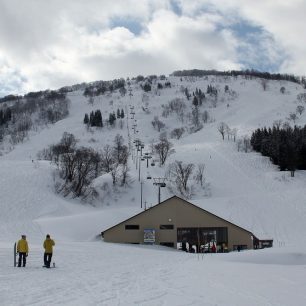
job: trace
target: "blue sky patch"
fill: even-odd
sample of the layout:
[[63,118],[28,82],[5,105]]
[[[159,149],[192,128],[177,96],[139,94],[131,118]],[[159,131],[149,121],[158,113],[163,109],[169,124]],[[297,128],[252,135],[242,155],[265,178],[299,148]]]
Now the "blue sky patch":
[[[286,56],[281,48],[277,48],[276,44],[271,34],[265,31],[262,27],[254,25],[246,21],[242,20],[232,25],[226,29],[230,30],[241,44],[237,49],[238,57],[238,61],[243,65],[245,69],[253,69],[261,71],[274,72],[278,72]],[[269,48],[273,48],[274,52],[273,56],[269,51]]]
[[170,3],[172,11],[177,15],[180,16],[182,15],[182,10],[180,6],[177,1],[173,0],[171,0]]
[[27,81],[28,80],[17,71],[13,71],[13,72],[5,74],[6,75],[0,75],[0,98],[10,94],[20,94],[23,90],[23,86]]
[[140,22],[133,20],[129,18],[115,18],[111,20],[110,24],[110,28],[123,27],[127,29],[131,32],[137,36],[142,32],[143,28]]

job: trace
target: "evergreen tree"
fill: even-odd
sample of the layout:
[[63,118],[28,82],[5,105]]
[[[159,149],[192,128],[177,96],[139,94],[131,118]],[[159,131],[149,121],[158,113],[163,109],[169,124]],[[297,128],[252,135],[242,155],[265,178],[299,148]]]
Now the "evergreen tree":
[[197,96],[194,96],[192,104],[195,106],[198,106],[199,104]]
[[95,124],[94,125],[98,127],[103,127],[102,115],[100,110],[96,110],[94,117]]
[[302,128],[295,126],[293,130],[290,126],[282,129],[275,126],[272,128],[266,128],[258,129],[252,133],[251,144],[254,150],[260,152],[263,156],[268,156],[273,163],[278,165],[281,171],[289,170],[293,176],[296,169],[306,170],[306,125]]
[[122,108],[121,111],[120,117],[123,118],[125,117],[124,110]]
[[94,113],[93,110],[90,114],[90,116],[89,120],[90,126],[94,126]]
[[112,125],[113,125],[116,119],[116,117],[115,112],[111,113],[109,115],[109,124]]
[[87,112],[84,117],[83,123],[85,124],[89,124],[89,118]]
[[188,100],[189,100],[191,96],[188,90],[188,87],[187,89],[186,87],[184,92],[187,99]]
[[152,91],[151,90],[151,85],[148,83],[147,83],[143,86],[143,90],[146,92]]

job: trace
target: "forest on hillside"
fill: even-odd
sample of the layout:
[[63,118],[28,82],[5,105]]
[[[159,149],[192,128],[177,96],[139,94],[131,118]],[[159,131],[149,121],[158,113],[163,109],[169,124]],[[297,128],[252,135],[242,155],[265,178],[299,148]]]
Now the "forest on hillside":
[[294,128],[287,126],[285,129],[275,126],[272,128],[263,128],[255,130],[252,134],[251,139],[251,144],[254,150],[265,156],[268,156],[273,163],[279,166],[279,170],[283,171],[287,170],[291,171],[291,176],[294,176],[295,170],[306,170],[306,126],[302,127],[295,126]]

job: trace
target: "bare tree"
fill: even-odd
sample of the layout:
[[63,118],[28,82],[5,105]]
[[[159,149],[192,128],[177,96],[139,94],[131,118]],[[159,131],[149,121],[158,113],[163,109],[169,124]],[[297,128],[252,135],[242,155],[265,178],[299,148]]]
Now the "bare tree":
[[160,142],[155,145],[154,147],[155,151],[159,156],[160,165],[163,166],[167,158],[168,157],[176,151],[172,148],[173,146],[173,144],[172,143],[168,141],[167,137],[165,135],[160,137]]
[[186,130],[182,127],[180,128],[175,128],[170,134],[171,138],[173,138],[180,139],[184,133],[185,131]]
[[250,138],[247,136],[243,136],[242,138],[237,141],[237,147],[238,151],[244,151],[246,153],[250,152],[252,147],[251,144]]
[[100,158],[99,154],[92,149],[88,148],[80,148],[76,150],[75,159],[76,157],[76,174],[72,183],[72,190],[75,196],[78,197],[82,196],[86,196],[86,192],[88,187],[91,183],[93,179],[97,177],[99,173],[99,168]]
[[201,127],[200,120],[200,115],[199,110],[197,106],[195,106],[194,108],[193,106],[191,121],[192,119],[192,124],[193,124],[196,130],[197,130]]
[[205,165],[204,163],[201,163],[197,165],[197,170],[195,176],[195,181],[203,187],[203,185],[205,181],[204,173]]
[[172,100],[168,103],[170,110],[174,112],[178,115],[182,112],[183,112],[186,107],[186,105],[183,99],[177,98],[176,98]]
[[72,193],[75,197],[87,197],[91,191],[94,191],[89,187],[93,179],[100,175],[101,168],[100,165],[101,159],[99,153],[90,148],[81,147],[77,149],[73,148],[68,152],[60,154],[59,163],[59,169],[61,178],[64,180],[63,184],[57,185],[56,187],[59,192],[66,196]]
[[159,133],[161,129],[165,127],[165,124],[157,118],[159,117],[157,116],[155,116],[153,121],[152,122],[153,127],[154,127]]
[[121,87],[119,90],[119,94],[120,93],[122,97],[126,95],[127,91],[125,87]]
[[209,114],[207,110],[205,110],[202,114],[202,120],[205,124],[206,123],[208,122],[210,118]]
[[76,163],[75,152],[71,152],[69,153],[65,153],[60,155],[60,159],[61,177],[67,181],[72,182],[76,173],[75,168],[76,170]]
[[74,135],[66,132],[64,132],[62,138],[59,143],[50,147],[50,153],[51,161],[55,163],[57,165],[59,165],[60,160],[60,156],[64,154],[73,153],[75,150],[76,145],[77,141]]
[[276,120],[273,122],[273,126],[275,126],[278,130],[280,128],[282,124],[282,120]]
[[228,128],[227,124],[223,122],[221,122],[218,126],[218,130],[222,136],[223,141],[224,139],[224,137],[226,132]]
[[297,113],[290,113],[288,118],[287,119],[291,121],[293,121],[294,125],[295,123],[298,118],[296,114]]
[[296,109],[296,112],[300,114],[300,115],[304,112],[305,108],[304,106],[300,105],[298,105]]
[[128,164],[125,164],[121,166],[121,186],[128,186],[130,181],[129,168],[127,165]]
[[225,128],[225,132],[227,135],[229,141],[231,134],[231,130],[229,126],[227,125]]
[[167,175],[168,179],[175,184],[176,187],[180,194],[185,197],[189,195],[189,191],[188,182],[192,174],[194,168],[194,164],[190,163],[189,164],[185,164],[184,165],[182,161],[174,161],[176,162],[170,164],[168,168]]
[[114,142],[113,153],[117,163],[120,164],[125,164],[127,161],[128,151],[127,146],[124,145],[124,139],[122,135],[117,134],[115,137]]
[[266,79],[262,79],[261,78],[260,83],[264,91],[266,91],[268,87],[268,80]]
[[165,105],[163,105],[163,109],[162,116],[164,117],[168,117],[171,113],[175,112],[177,116],[180,121],[183,122],[184,120],[184,110],[186,109],[186,105],[183,99],[177,98],[176,98],[172,100]]
[[109,174],[110,170],[111,172],[112,166],[115,162],[114,156],[113,155],[113,151],[110,145],[105,145],[102,150],[101,155],[101,164],[102,170]]
[[306,103],[306,93],[301,93],[297,95],[297,100],[301,103]]
[[238,131],[237,128],[233,128],[232,130],[231,128],[231,136],[233,137],[234,143],[236,140],[237,135]]
[[118,184],[117,183],[119,179],[119,165],[117,164],[113,164],[111,171],[112,181],[114,186]]

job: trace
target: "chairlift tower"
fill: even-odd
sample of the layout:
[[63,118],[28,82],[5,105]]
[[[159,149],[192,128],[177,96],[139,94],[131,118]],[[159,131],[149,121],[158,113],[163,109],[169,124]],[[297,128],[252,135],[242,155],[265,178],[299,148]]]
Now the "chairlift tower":
[[164,177],[160,178],[153,178],[153,185],[159,186],[158,187],[158,203],[162,202],[160,201],[161,199],[161,195],[160,188],[166,187],[166,182],[165,184],[166,178]]
[[153,156],[149,155],[149,153],[144,153],[143,159],[144,158],[147,162],[147,169],[149,165],[149,159],[153,158],[151,157]]

